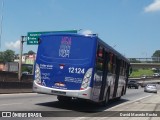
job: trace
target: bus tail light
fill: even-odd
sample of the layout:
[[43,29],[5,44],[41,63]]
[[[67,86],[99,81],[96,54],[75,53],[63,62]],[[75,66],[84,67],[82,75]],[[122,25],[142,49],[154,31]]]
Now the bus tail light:
[[89,85],[91,80],[92,74],[93,69],[91,68],[89,68],[87,72],[86,72],[84,77],[82,83],[80,90],[82,90],[86,89]]
[[35,81],[36,83],[41,85],[41,75],[40,68],[38,64],[36,64],[35,71]]

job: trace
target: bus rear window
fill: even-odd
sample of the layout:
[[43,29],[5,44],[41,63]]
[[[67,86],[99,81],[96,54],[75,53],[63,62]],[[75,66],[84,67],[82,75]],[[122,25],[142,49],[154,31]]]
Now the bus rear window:
[[87,61],[91,59],[93,55],[95,45],[94,47],[95,40],[88,38],[90,37],[79,37],[71,36],[73,37],[63,36],[42,36],[41,39],[41,44],[39,46],[38,51],[38,55],[42,56],[40,57],[45,57],[47,59],[56,59],[63,60],[61,59],[70,60],[87,60]]

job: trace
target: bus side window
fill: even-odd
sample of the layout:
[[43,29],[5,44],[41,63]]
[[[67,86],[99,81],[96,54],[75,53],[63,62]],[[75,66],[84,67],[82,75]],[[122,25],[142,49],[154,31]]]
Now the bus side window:
[[97,59],[96,62],[96,70],[98,70],[102,71],[103,69],[103,60],[99,59]]
[[103,70],[104,58],[103,59],[104,52],[104,48],[99,45],[98,48],[97,53],[96,57],[97,55],[96,60],[96,70],[104,71]]
[[124,69],[123,73],[124,71],[124,76],[126,76],[127,65],[125,61],[124,62]]
[[120,75],[124,74],[122,73],[123,71],[123,62],[124,61],[120,60]]
[[116,57],[117,56],[113,55],[113,74],[117,73],[116,72]]
[[108,72],[111,73],[112,73],[113,69],[112,59],[113,55],[113,54],[110,53],[109,56],[108,68]]
[[126,73],[125,75],[126,71],[126,64],[123,60],[123,74],[125,77]]
[[125,61],[125,69],[124,73],[125,77],[127,77],[127,73],[129,72],[127,70],[128,68],[127,69],[128,65]]
[[124,71],[125,67],[124,65],[125,65],[123,60],[121,60],[121,64],[120,71],[120,75],[124,76],[124,73],[125,69]]
[[98,48],[98,57],[103,58],[104,52],[103,54],[104,51],[102,47],[100,45]]

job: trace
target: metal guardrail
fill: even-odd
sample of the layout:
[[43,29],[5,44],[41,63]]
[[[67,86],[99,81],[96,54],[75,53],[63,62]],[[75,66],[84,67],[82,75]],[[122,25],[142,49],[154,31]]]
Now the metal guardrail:
[[160,77],[149,77],[147,78],[129,78],[129,80],[137,80],[139,85],[142,87],[146,87],[145,86],[150,83],[160,84]]
[[160,63],[131,63],[132,68],[160,68]]
[[159,80],[160,82],[160,77],[147,76],[146,78],[129,78],[129,80],[134,80],[132,79],[139,81],[143,81],[141,80],[145,81],[152,80],[150,81],[155,80]]
[[34,81],[33,80],[33,75],[22,75],[21,81],[18,80],[18,73],[9,72],[5,71],[0,71],[0,81],[7,82],[18,82],[16,81],[21,82],[25,82],[23,81],[28,82]]
[[154,57],[150,58],[128,58],[128,60],[132,63],[160,63],[160,57]]

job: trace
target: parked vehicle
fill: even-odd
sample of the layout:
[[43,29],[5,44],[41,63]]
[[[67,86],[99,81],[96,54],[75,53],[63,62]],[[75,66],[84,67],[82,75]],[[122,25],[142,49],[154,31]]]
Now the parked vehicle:
[[128,84],[128,88],[133,88],[138,89],[139,88],[139,84],[138,84],[137,80],[129,80]]
[[160,73],[155,73],[154,72],[153,77],[160,77]]
[[141,78],[144,79],[148,77],[146,75],[142,75]]
[[156,84],[147,84],[144,89],[144,92],[152,92],[157,93],[157,88]]
[[138,86],[144,87],[148,84],[144,82],[142,82],[138,84],[140,85]]
[[23,73],[22,71],[22,75],[28,75],[30,73],[26,71],[24,71]]

